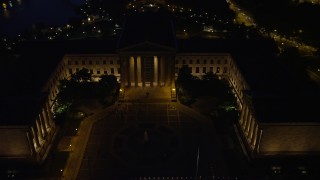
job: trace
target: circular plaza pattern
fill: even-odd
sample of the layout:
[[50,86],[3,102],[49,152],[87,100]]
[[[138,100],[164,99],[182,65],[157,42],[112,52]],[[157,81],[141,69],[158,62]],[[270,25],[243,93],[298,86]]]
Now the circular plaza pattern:
[[125,162],[132,166],[149,166],[159,165],[166,162],[171,158],[172,158],[177,151],[179,146],[179,139],[176,133],[169,126],[150,123],[139,123],[125,128],[117,134],[114,140],[113,146],[115,154]]

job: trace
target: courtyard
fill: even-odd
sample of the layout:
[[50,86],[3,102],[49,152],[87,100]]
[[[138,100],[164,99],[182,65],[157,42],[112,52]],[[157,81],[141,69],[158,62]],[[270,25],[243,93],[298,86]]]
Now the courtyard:
[[[102,118],[94,124],[84,154],[77,179],[133,179],[141,177],[185,177],[206,176],[211,177],[215,175],[222,176],[228,173],[220,152],[221,146],[214,129],[212,122],[196,112],[180,104],[171,102],[151,103],[152,95],[136,101],[117,104],[115,110],[107,116]],[[143,99],[148,99],[148,103],[144,102]]]

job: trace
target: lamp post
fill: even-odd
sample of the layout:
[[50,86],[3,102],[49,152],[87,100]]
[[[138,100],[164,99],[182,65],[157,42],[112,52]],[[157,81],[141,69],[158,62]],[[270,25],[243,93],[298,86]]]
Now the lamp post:
[[125,92],[123,88],[120,88],[119,93],[119,101],[123,101],[124,100]]
[[177,89],[173,88],[171,90],[171,99],[172,101],[176,101],[177,99],[176,90]]

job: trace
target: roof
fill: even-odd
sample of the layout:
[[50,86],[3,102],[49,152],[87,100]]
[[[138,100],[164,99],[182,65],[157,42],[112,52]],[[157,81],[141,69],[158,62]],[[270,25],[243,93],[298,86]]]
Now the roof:
[[149,42],[169,47],[176,48],[175,36],[175,32],[173,24],[173,20],[170,14],[166,12],[157,12],[147,11],[143,13],[135,13],[129,14],[126,18],[124,23],[124,27],[118,42],[117,48],[122,48],[136,44],[139,44],[143,42]]
[[261,122],[266,123],[277,123],[298,122],[300,123],[305,122],[320,122],[320,113],[317,104],[319,104],[320,96],[306,95],[302,95],[298,94],[296,95],[274,96],[264,96],[252,97],[252,101],[255,111],[257,119]]
[[0,125],[10,126],[13,125],[29,125],[34,121],[41,110],[41,108],[45,102],[47,97],[47,93],[42,93],[26,94],[22,93],[21,95],[9,96],[5,94],[1,94],[0,99]]

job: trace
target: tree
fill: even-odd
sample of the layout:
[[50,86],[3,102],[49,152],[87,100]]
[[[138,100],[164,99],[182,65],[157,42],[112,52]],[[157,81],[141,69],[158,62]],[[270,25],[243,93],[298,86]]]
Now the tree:
[[116,99],[119,88],[120,87],[118,81],[117,83],[117,78],[113,75],[102,75],[98,83],[98,97],[104,105],[105,104],[112,104]]
[[195,82],[198,78],[192,75],[191,69],[186,65],[183,65],[180,69],[178,75],[177,81],[177,86],[178,92],[177,90],[179,100],[184,104],[191,104],[194,100],[194,86]]
[[113,75],[103,75],[100,77],[99,84],[102,87],[107,87],[109,89],[114,89],[118,87],[119,85],[118,81],[117,83],[117,78]]
[[218,76],[211,71],[207,72],[203,77],[202,75],[202,80],[207,81],[212,81],[220,79],[218,77]]
[[194,80],[195,78],[192,74],[191,70],[187,65],[183,65],[179,70],[177,81],[178,84],[181,84],[179,83],[184,84],[186,82]]
[[56,101],[54,108],[55,108],[54,110],[57,115],[61,115],[62,114],[70,109],[73,103],[75,96],[74,91],[77,87],[76,83],[73,81],[72,81],[65,79],[60,80],[60,81],[58,89],[59,89],[59,92],[57,96]]
[[71,80],[75,81],[76,82],[90,82],[92,79],[92,75],[89,71],[88,69],[84,68],[80,70],[74,74],[71,75]]

